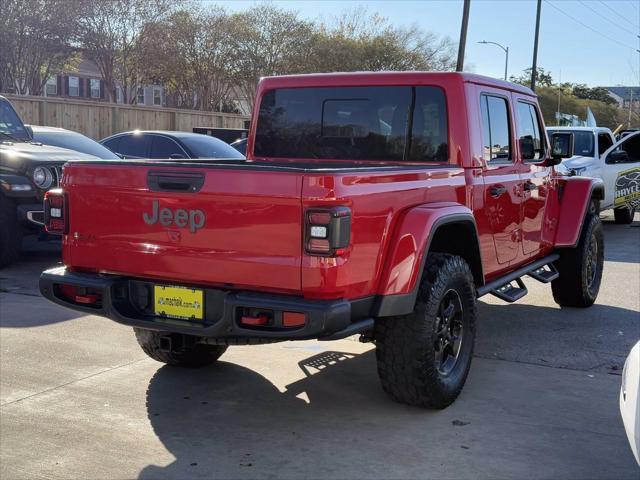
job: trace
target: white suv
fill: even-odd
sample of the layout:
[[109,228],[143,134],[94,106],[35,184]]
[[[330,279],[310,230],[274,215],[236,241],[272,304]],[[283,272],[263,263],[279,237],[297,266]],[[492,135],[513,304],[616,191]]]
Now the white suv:
[[634,132],[627,135],[617,142],[608,128],[600,127],[548,127],[547,131],[550,137],[554,132],[568,132],[573,134],[573,156],[564,160],[555,169],[560,173],[598,178],[603,179],[605,190],[605,197],[601,204],[601,210],[614,209],[615,222],[626,224],[633,222],[634,212],[640,210],[640,132]]

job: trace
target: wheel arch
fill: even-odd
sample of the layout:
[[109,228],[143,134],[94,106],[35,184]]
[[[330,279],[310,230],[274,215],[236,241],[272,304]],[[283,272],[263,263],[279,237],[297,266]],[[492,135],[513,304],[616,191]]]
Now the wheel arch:
[[592,200],[600,201],[604,200],[604,182],[600,179],[581,177],[568,177],[562,181],[561,187],[559,219],[554,243],[556,247],[575,247],[579,239]]
[[417,296],[427,257],[430,252],[444,253],[461,256],[468,263],[477,286],[484,285],[484,274],[476,222],[470,209],[462,205],[456,204],[432,205],[414,207],[404,215],[391,241],[386,263],[379,286],[378,293],[373,309],[373,316],[378,317],[408,314],[413,310]]

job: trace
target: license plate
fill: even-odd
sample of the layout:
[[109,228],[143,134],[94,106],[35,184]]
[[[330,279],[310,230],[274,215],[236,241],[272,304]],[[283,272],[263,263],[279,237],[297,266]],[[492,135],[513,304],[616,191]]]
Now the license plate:
[[204,295],[202,290],[183,287],[154,285],[154,311],[157,316],[163,316],[180,319],[191,320],[202,320],[204,311],[203,302]]

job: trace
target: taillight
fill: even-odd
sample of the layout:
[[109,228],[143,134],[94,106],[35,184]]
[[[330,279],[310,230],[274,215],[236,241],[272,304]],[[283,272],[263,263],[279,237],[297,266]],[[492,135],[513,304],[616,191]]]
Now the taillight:
[[68,215],[65,195],[61,189],[54,189],[46,192],[44,198],[44,215],[45,229],[48,233],[61,235],[68,233]]
[[348,247],[350,240],[351,212],[349,208],[342,206],[330,208],[315,208],[307,210],[305,214],[306,218],[305,223],[305,249],[307,253],[312,255],[329,257],[341,254],[343,249]]

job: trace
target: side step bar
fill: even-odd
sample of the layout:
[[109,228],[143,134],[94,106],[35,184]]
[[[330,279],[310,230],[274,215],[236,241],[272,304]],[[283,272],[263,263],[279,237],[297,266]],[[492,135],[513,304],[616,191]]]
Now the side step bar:
[[[524,266],[504,276],[494,280],[482,286],[477,289],[477,296],[480,297],[489,293],[503,300],[511,303],[521,298],[529,292],[520,277],[527,275],[543,283],[548,283],[557,278],[559,274],[552,263],[560,258],[560,254],[554,253],[532,263]],[[516,285],[512,284],[515,280]]]
[[559,277],[559,273],[554,265],[551,263],[536,270],[528,272],[528,276],[529,276],[542,283],[549,283]]

